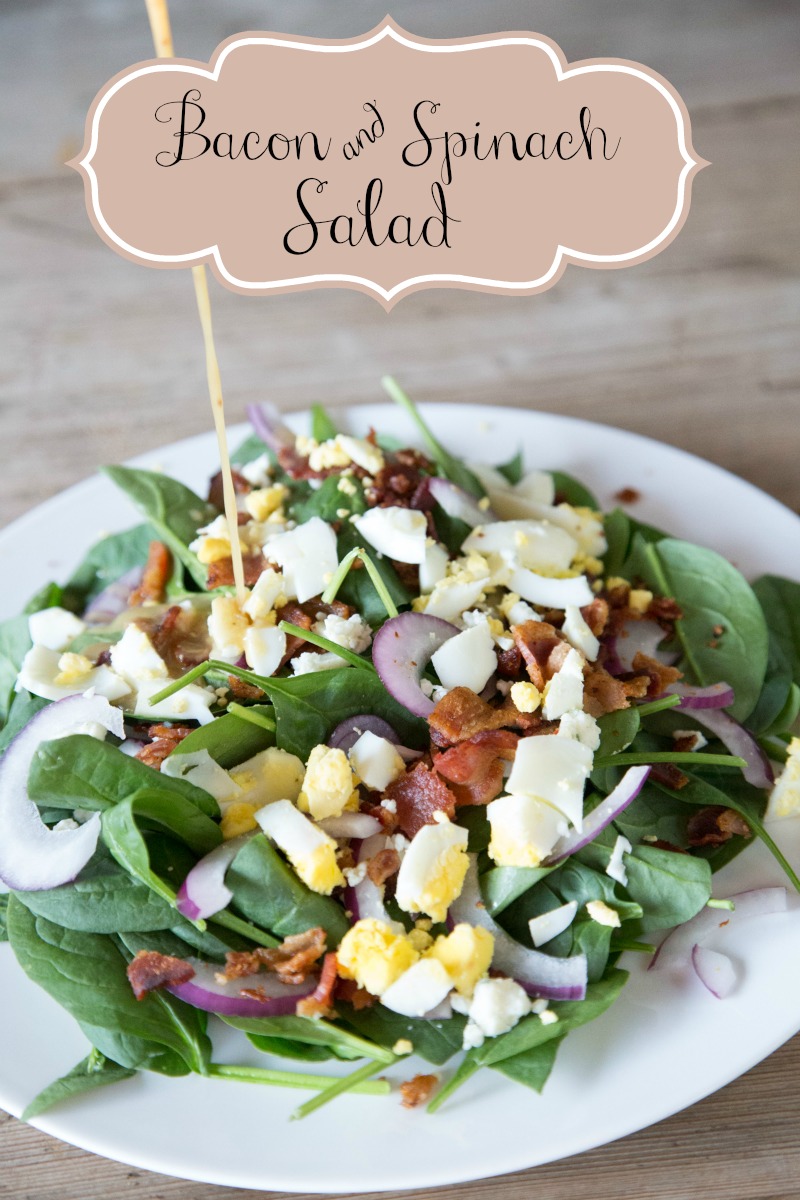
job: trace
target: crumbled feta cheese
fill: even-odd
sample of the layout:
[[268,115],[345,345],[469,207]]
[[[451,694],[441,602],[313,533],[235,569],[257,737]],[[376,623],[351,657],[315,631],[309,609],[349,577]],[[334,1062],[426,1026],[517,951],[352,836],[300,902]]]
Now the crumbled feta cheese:
[[347,619],[335,614],[328,614],[314,624],[314,630],[337,644],[356,653],[361,653],[367,649],[371,642],[371,629],[359,614],[354,614]]
[[596,751],[600,744],[601,734],[599,725],[596,719],[588,713],[578,709],[565,712],[560,718],[557,735],[574,739],[580,742],[592,751]]
[[632,846],[629,840],[622,835],[618,835],[614,845],[609,862],[606,867],[605,872],[608,876],[624,886],[627,884],[627,872],[622,855],[632,852]]
[[342,667],[350,665],[334,653],[317,653],[308,651],[298,655],[289,661],[295,676],[303,675]]
[[267,453],[263,453],[249,463],[241,465],[236,469],[254,488],[266,487],[271,477],[271,463]]

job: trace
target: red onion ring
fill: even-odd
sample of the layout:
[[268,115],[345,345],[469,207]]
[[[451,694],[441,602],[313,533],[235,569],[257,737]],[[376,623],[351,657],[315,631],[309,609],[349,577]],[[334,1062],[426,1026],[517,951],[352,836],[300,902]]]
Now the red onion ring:
[[187,874],[177,894],[176,907],[183,916],[192,921],[208,918],[225,909],[234,895],[224,882],[226,872],[238,852],[252,834],[246,834],[222,843],[200,860]]
[[692,947],[691,960],[697,976],[707,989],[718,999],[723,999],[729,995],[736,983],[736,973],[731,960],[726,956],[697,943]]
[[617,676],[633,670],[633,661],[637,653],[640,652],[667,665],[673,664],[678,654],[659,652],[658,647],[667,635],[657,622],[647,619],[630,619],[625,622],[618,634],[605,641],[607,657],[604,665],[610,674]]
[[476,855],[470,854],[470,864],[460,896],[451,906],[449,915],[455,923],[465,923],[487,929],[494,937],[493,966],[519,983],[530,996],[555,1000],[580,1000],[585,998],[588,974],[588,964],[584,953],[567,957],[557,957],[538,950],[530,949],[515,941],[492,919],[484,905],[479,886]]
[[[297,1001],[313,992],[317,984],[317,976],[310,976],[304,983],[297,985],[283,984],[273,973],[259,973],[222,984],[215,978],[220,967],[195,959],[187,959],[194,969],[195,976],[185,983],[172,985],[165,989],[194,1008],[221,1015],[250,1018],[292,1015],[296,1012]],[[265,993],[265,999],[240,995],[244,987]]]
[[258,437],[276,453],[282,448],[294,448],[295,442],[295,435],[281,420],[277,409],[271,405],[263,403],[246,405],[246,415]]
[[373,643],[373,662],[381,681],[393,698],[415,715],[426,718],[436,706],[423,692],[420,686],[421,675],[433,654],[448,640],[460,632],[457,627],[440,618],[421,613],[407,612],[386,621],[375,636]]
[[701,687],[680,683],[670,684],[666,689],[666,695],[676,695],[681,697],[681,702],[675,708],[680,711],[689,711],[726,708],[733,704],[735,697],[734,689],[726,682],[719,682],[705,687]]
[[110,625],[114,619],[128,608],[131,593],[141,582],[144,572],[142,567],[134,567],[106,587],[89,603],[83,614],[83,619],[88,625],[105,626]]
[[100,813],[95,813],[77,829],[56,831],[49,829],[41,819],[36,804],[28,797],[27,782],[34,756],[41,743],[74,733],[83,725],[90,722],[99,724],[119,738],[125,737],[122,711],[102,696],[90,696],[72,696],[48,705],[37,713],[9,744],[0,762],[0,880],[13,890],[33,891],[53,888],[72,881],[94,854],[100,831]]
[[472,528],[498,520],[491,508],[481,509],[476,499],[454,483],[440,477],[430,477],[427,482],[428,491],[439,506],[450,516],[460,520]]
[[785,911],[787,907],[787,893],[784,887],[768,887],[748,890],[728,897],[736,906],[730,911],[705,907],[696,916],[669,932],[660,945],[649,965],[648,970],[681,969],[690,966],[692,951],[695,945],[702,945],[718,929],[731,923]]
[[552,866],[586,846],[622,812],[626,809],[639,794],[651,771],[651,766],[636,766],[628,769],[618,784],[598,806],[584,817],[581,832],[575,830],[557,843],[549,857],[545,859],[543,865]]
[[769,789],[774,782],[774,774],[771,765],[752,734],[727,713],[716,709],[703,709],[698,711],[693,709],[691,715],[697,722],[719,739],[730,753],[745,760],[746,765],[742,770],[744,779],[756,788]]
[[[383,888],[377,886],[366,876],[355,886],[349,885],[345,888],[344,895],[345,907],[352,915],[354,920],[374,919],[393,925],[392,919],[384,907],[383,898]],[[355,842],[351,843],[351,849],[355,856],[357,864],[365,863],[386,846],[387,840],[384,834],[375,834],[359,844]]]

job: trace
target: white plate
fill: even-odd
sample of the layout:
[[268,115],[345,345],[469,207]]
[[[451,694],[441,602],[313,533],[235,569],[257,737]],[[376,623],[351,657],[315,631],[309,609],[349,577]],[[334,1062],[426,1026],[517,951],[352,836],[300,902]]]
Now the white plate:
[[[723,945],[741,967],[741,982],[728,1001],[716,1001],[696,980],[674,981],[645,973],[641,955],[628,955],[632,976],[619,1001],[603,1018],[568,1036],[542,1098],[488,1069],[478,1074],[435,1116],[401,1109],[397,1098],[343,1097],[304,1122],[286,1120],[303,1094],[193,1077],[173,1080],[145,1074],[42,1116],[35,1125],[65,1141],[131,1165],[200,1181],[247,1188],[336,1193],[432,1187],[523,1169],[598,1146],[667,1117],[735,1079],[800,1029],[796,990],[800,937],[800,909],[790,900],[790,912],[727,931]],[[593,487],[605,508],[622,486],[639,490],[636,516],[722,551],[748,574],[796,572],[800,557],[800,519],[764,493],[707,462],[624,431],[551,415],[504,409],[430,405],[423,409],[435,432],[455,453],[490,462],[505,461],[523,444],[529,466],[565,469]],[[12,615],[47,578],[63,579],[99,533],[133,524],[130,507],[104,478],[81,483],[27,515],[0,535],[5,578],[0,616]],[[87,1046],[71,1019],[23,975],[6,944],[0,947],[0,989],[5,1017],[0,1028],[0,1104],[15,1116],[42,1086],[83,1058]],[[216,464],[213,437],[201,435],[136,460],[136,466],[157,466],[201,490]],[[771,857],[755,845],[717,877],[717,895],[757,884],[784,882]],[[354,433],[373,426],[414,440],[407,418],[390,405],[374,405],[350,413]],[[794,864],[800,863],[800,822],[790,820],[775,829]],[[226,1031],[220,1049],[232,1062],[247,1059],[239,1038]],[[408,1079],[415,1066],[408,1061],[391,1074]],[[290,422],[306,430],[302,414]]]

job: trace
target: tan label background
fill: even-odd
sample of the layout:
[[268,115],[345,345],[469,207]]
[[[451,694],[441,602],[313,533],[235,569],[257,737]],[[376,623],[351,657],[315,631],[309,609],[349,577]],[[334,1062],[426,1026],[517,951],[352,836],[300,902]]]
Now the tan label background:
[[[74,165],[85,178],[87,209],[100,235],[119,253],[147,265],[172,268],[206,260],[226,287],[255,295],[316,286],[348,286],[369,292],[388,309],[400,297],[420,288],[451,286],[527,295],[553,285],[569,261],[595,267],[621,267],[649,258],[670,243],[688,213],[692,176],[705,164],[692,149],[689,119],[682,101],[666,81],[641,65],[613,59],[567,65],[557,45],[536,34],[501,34],[451,43],[417,40],[388,22],[355,42],[319,42],[264,33],[241,34],[220,45],[209,65],[177,59],[140,64],[112,80],[96,98],[87,119],[85,147]],[[372,180],[374,240],[382,242],[391,226],[399,244],[373,245],[365,231],[366,194]],[[528,142],[536,157],[514,158],[511,133],[521,156]],[[591,158],[581,131],[581,113],[591,141]],[[186,129],[182,159],[177,162],[181,124]],[[312,131],[325,161],[314,157]],[[505,133],[494,156],[491,139]],[[430,145],[414,122],[415,108]],[[428,242],[420,235],[427,219]]]

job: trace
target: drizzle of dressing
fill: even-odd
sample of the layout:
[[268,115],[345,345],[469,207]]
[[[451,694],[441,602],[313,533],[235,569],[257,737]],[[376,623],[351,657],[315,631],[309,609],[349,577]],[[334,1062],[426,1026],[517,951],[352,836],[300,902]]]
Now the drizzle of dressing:
[[[208,388],[218,445],[223,488],[224,508],[230,539],[233,574],[237,597],[240,606],[245,602],[246,594],[242,553],[238,530],[238,511],[226,436],[221,380],[213,333],[213,328],[205,265],[192,267],[192,273],[204,342]],[[158,57],[174,57],[174,52],[167,0],[145,0],[155,50]]]

